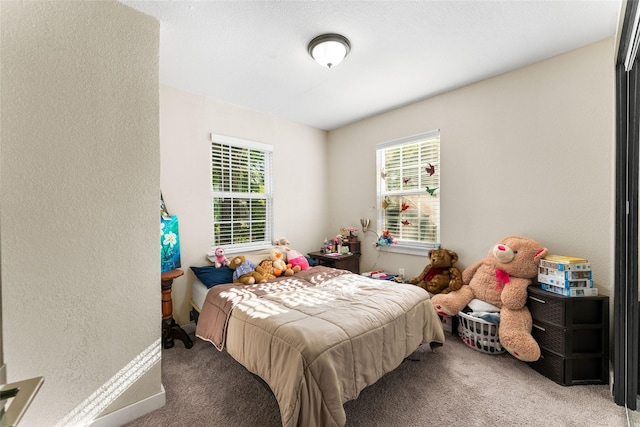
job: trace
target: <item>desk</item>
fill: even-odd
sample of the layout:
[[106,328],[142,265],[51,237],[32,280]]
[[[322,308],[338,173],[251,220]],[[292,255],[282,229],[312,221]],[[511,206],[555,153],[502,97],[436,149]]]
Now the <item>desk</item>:
[[360,255],[359,253],[345,254],[341,255],[327,254],[317,251],[319,252],[311,252],[307,255],[318,263],[316,264],[339,269],[348,270],[356,274],[359,274],[359,261]]
[[175,321],[172,315],[172,296],[171,298],[172,284],[174,279],[183,275],[183,271],[179,269],[177,269],[161,273],[162,305],[162,329],[163,345],[165,349],[174,347],[174,339],[181,339],[188,350],[194,344],[188,335]]

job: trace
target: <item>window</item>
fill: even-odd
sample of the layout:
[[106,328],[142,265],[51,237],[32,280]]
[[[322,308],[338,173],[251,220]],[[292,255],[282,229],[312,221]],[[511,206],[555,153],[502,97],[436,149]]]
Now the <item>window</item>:
[[272,230],[272,160],[273,148],[268,145],[225,136],[211,134],[211,176],[212,228],[211,237],[212,249],[222,245],[227,253],[258,249],[271,246],[273,241]]
[[391,236],[396,240],[397,244],[388,246],[389,250],[410,253],[421,253],[430,248],[438,247],[440,240],[440,134],[438,130],[402,139],[379,144],[377,148],[377,177],[378,217],[379,233],[388,230]]

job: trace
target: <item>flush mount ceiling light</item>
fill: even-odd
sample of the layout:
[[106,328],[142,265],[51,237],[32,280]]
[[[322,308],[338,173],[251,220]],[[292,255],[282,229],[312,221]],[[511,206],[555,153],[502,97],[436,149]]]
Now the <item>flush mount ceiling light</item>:
[[342,35],[336,34],[323,34],[313,39],[308,46],[308,51],[312,58],[321,65],[328,68],[331,68],[339,64],[346,56],[349,52],[351,47],[348,39]]

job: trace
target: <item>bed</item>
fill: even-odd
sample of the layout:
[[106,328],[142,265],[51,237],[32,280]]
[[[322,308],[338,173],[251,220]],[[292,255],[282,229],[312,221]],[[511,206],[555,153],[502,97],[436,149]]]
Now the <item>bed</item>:
[[196,337],[212,343],[219,351],[225,350],[248,370],[266,382],[275,396],[279,406],[283,426],[345,426],[344,402],[357,398],[363,389],[394,369],[423,343],[435,348],[444,344],[444,332],[427,292],[417,286],[367,278],[348,271],[316,266],[289,277],[281,277],[264,284],[249,285],[221,284],[205,291],[201,288],[192,293],[192,304],[198,312]]

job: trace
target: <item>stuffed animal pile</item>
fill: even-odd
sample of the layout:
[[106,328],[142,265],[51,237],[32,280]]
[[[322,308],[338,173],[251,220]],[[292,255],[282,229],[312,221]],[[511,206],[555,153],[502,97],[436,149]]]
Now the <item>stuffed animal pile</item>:
[[309,268],[309,264],[306,258],[301,253],[286,246],[290,242],[285,238],[280,238],[273,243],[277,246],[271,250],[268,258],[263,259],[258,265],[241,254],[230,259],[225,256],[223,248],[217,247],[214,251],[207,254],[207,258],[217,268],[228,266],[233,272],[233,283],[237,283],[248,285],[259,283],[263,283],[281,276],[290,276],[298,272]]
[[420,275],[409,280],[408,283],[416,285],[426,290],[432,294],[445,294],[450,292],[459,290],[463,286],[462,278],[462,274],[458,268],[452,265],[458,260],[458,254],[452,250],[444,249],[433,249],[428,252],[430,263],[424,269]]
[[462,274],[463,285],[459,290],[433,296],[432,303],[439,313],[445,315],[455,315],[475,298],[500,308],[499,340],[502,346],[511,354],[518,359],[529,362],[538,360],[540,356],[540,348],[531,334],[532,322],[531,313],[526,305],[527,297],[527,288],[536,276],[539,262],[547,253],[547,249],[535,240],[517,235],[513,235],[504,238],[491,248],[487,256],[464,270]]
[[298,251],[294,250],[287,246],[290,242],[286,238],[282,237],[274,242],[278,249],[285,254],[286,258],[285,262],[291,265],[295,272],[309,269],[309,264],[307,259]]
[[300,271],[299,265],[294,268],[291,264],[287,264],[284,259],[285,259],[285,254],[277,248],[273,248],[270,253],[270,259],[272,262],[274,269],[274,273],[273,273],[276,277],[283,276],[290,276],[295,273]]

